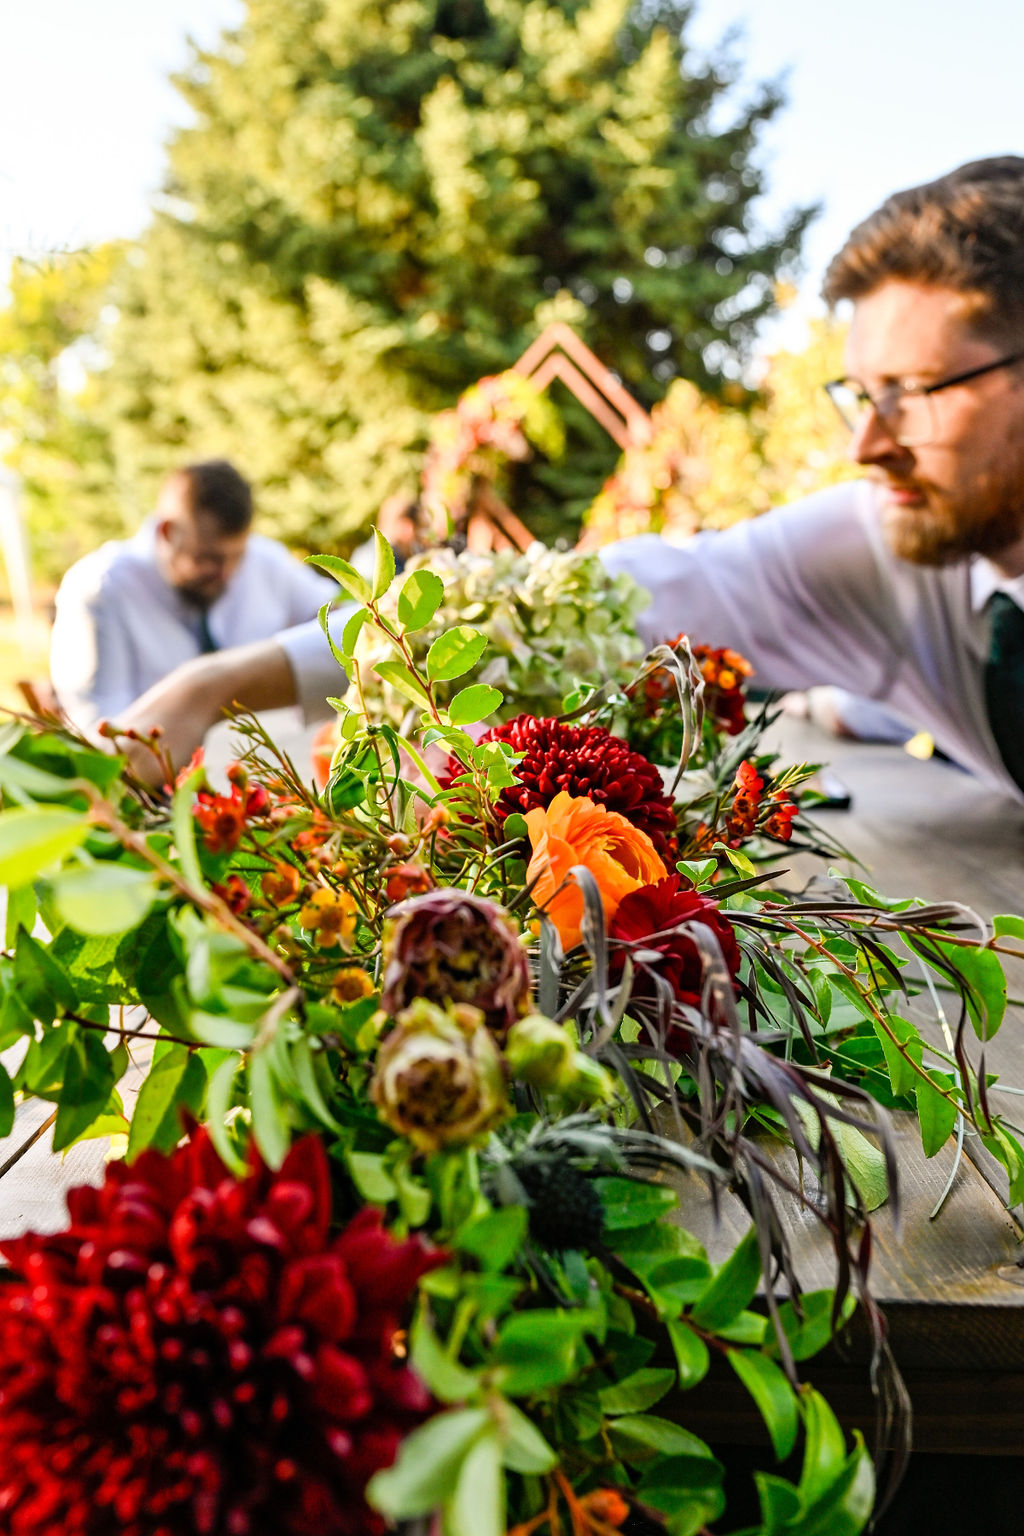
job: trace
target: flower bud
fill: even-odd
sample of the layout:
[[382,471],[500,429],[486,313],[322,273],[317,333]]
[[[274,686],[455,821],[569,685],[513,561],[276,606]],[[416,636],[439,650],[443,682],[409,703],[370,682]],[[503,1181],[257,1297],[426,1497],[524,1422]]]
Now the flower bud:
[[371,1096],[382,1120],[424,1152],[434,1152],[444,1146],[465,1144],[490,1127],[508,1112],[500,1054],[478,1010],[464,1005],[447,1011],[421,998],[399,1015],[397,1025],[380,1046],[370,1087]]
[[529,971],[519,932],[507,914],[494,902],[461,890],[443,889],[412,897],[391,910],[385,927],[382,1005],[395,1015],[419,998],[441,1004],[463,1002],[482,1009],[487,1027],[501,1034],[529,1008]]
[[414,863],[404,863],[396,866],[388,872],[386,880],[386,892],[389,903],[396,903],[404,900],[415,894],[422,894],[433,888],[433,879],[429,871],[424,866]]
[[571,1079],[562,1090],[565,1096],[587,1105],[611,1101],[615,1095],[615,1085],[613,1077],[602,1064],[581,1052],[577,1052]]
[[570,1077],[577,1052],[573,1041],[566,1029],[540,1014],[531,1014],[513,1024],[508,1033],[505,1044],[505,1059],[512,1076],[543,1090],[559,1090]]

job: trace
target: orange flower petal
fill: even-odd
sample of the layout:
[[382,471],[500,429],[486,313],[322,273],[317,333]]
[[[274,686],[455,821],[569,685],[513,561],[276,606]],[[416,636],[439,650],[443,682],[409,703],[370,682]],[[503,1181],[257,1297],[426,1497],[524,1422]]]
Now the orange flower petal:
[[623,897],[636,888],[663,879],[667,872],[649,837],[621,815],[582,797],[572,797],[562,790],[547,807],[530,810],[525,817],[533,851],[527,873],[528,880],[536,880],[533,891],[534,904],[544,908],[559,933],[564,949],[569,949],[580,942],[584,905],[582,891],[568,876],[575,865],[584,865],[592,874],[598,886],[606,922],[610,921]]

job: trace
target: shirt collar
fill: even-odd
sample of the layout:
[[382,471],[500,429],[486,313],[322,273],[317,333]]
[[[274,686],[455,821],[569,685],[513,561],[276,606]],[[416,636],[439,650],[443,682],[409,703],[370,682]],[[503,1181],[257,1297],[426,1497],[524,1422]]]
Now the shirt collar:
[[971,561],[970,572],[970,592],[972,609],[976,612],[982,611],[995,591],[1005,592],[1020,608],[1024,609],[1024,576],[1009,578],[1004,575],[984,557],[977,556]]

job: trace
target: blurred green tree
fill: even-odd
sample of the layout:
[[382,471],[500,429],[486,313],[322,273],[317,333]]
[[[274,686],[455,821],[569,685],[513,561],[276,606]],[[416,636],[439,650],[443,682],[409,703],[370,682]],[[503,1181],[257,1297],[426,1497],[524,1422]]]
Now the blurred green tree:
[[[810,210],[795,211],[773,234],[759,230],[752,207],[763,185],[756,155],[760,131],[781,105],[771,84],[731,110],[737,70],[732,62],[693,63],[684,39],[689,0],[249,0],[245,22],[213,52],[198,52],[179,85],[196,117],[171,143],[167,197],[122,285],[102,406],[122,474],[146,487],[174,461],[216,453],[233,457],[258,484],[264,521],[294,544],[324,547],[352,542],[390,492],[415,480],[429,416],[480,375],[507,368],[553,314],[567,318],[646,405],[678,374],[713,392],[738,376],[757,322],[772,308],[775,276],[793,266]],[[535,464],[516,478],[517,508],[539,532],[575,532],[564,507],[580,513],[617,457],[613,445],[568,402],[572,448],[560,465]]]
[[112,316],[106,309],[112,278],[123,258],[123,246],[113,242],[92,250],[52,254],[41,261],[14,260],[8,280],[9,300],[0,310],[0,457],[19,477],[32,546],[34,578],[54,583],[66,567],[102,539],[125,532],[124,503],[117,481],[108,431],[96,412],[105,361],[101,335]]

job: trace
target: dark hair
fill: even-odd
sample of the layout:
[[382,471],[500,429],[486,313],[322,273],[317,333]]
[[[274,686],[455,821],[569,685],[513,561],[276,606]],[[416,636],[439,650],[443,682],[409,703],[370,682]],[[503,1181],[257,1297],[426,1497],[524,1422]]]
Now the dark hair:
[[974,296],[979,300],[973,319],[977,329],[1005,336],[1007,331],[1024,333],[1024,157],[1006,155],[970,162],[931,182],[893,194],[876,211],[854,229],[826,272],[822,293],[828,303],[864,297],[891,278],[930,284]]
[[238,471],[227,460],[215,459],[186,466],[174,472],[170,479],[182,481],[187,489],[188,503],[193,515],[202,515],[214,521],[223,534],[236,534],[248,531],[253,519],[253,499],[250,485]]

